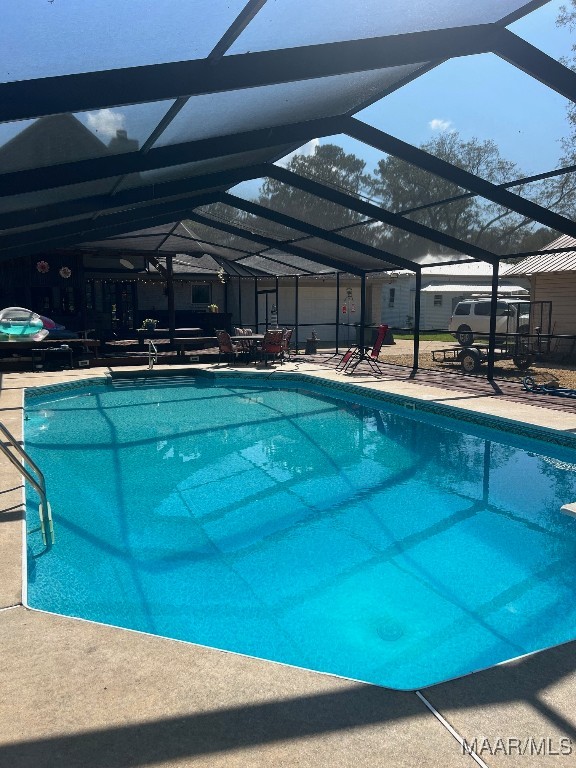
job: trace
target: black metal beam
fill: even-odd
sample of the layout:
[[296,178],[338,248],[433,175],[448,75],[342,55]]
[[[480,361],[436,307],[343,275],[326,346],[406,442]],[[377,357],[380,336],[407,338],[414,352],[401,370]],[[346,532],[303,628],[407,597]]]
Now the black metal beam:
[[[282,260],[276,256],[270,255],[272,249],[267,248],[263,251],[255,252],[247,256],[243,256],[235,261],[236,264],[240,264],[245,269],[250,269],[250,267],[245,266],[243,262],[249,258],[254,257],[259,257],[276,264],[278,264],[293,270],[297,268],[294,265]],[[316,272],[305,268],[300,265],[297,269],[299,274],[309,275],[313,276],[319,274]],[[290,275],[281,275],[285,277]],[[253,268],[254,271],[257,268]]]
[[158,260],[153,254],[146,254],[145,258],[159,273],[165,280],[168,280],[168,272],[166,269]]
[[[232,207],[239,208],[249,213],[320,239],[384,262],[391,267],[397,267],[415,271],[414,263],[408,260],[374,247],[311,224],[258,204],[237,197],[228,193],[221,193],[220,201]],[[382,269],[386,268],[383,264]]]
[[348,135],[374,147],[381,151],[395,156],[430,173],[445,179],[526,217],[560,232],[576,237],[576,223],[533,202],[447,162],[352,117],[347,119],[348,125],[345,131]]
[[[534,183],[543,180],[573,173],[576,171],[576,165],[570,165],[562,168],[552,170],[514,180],[496,185],[504,189],[509,189],[517,186],[521,186]],[[402,210],[397,213],[403,216],[426,209],[438,207],[462,200],[474,198],[476,194],[471,192],[467,192],[456,195]]]
[[97,219],[85,219],[69,223],[6,236],[0,238],[0,258],[10,258],[60,247],[66,247],[95,239],[102,239],[127,232],[143,225],[150,227],[187,217],[193,206],[212,204],[216,200],[212,194],[197,198],[164,202],[123,211]]
[[215,64],[218,62],[256,15],[265,4],[267,0],[250,0],[242,10],[212,50],[208,56],[208,60]]
[[[298,188],[313,195],[326,199],[348,209],[354,210],[368,217],[444,246],[471,256],[478,260],[486,261],[491,264],[498,259],[497,255],[487,250],[436,230],[423,224],[416,222],[355,197],[347,193],[336,190],[317,181],[306,178],[279,166],[273,165],[268,167],[268,175],[284,183]],[[416,263],[412,263],[412,270]]]
[[5,83],[0,85],[0,122],[34,118],[46,115],[90,110],[269,85],[432,61],[491,51],[497,25],[486,24],[300,47],[289,49],[224,56],[215,66],[207,59],[142,66]]
[[503,26],[507,26],[522,18],[532,12],[547,4],[551,0],[532,0],[529,2],[525,3],[520,7],[506,16],[499,20],[499,24]]
[[0,196],[9,196],[102,179],[138,173],[249,152],[256,150],[305,143],[313,139],[336,134],[342,132],[338,117],[314,120],[205,139],[167,146],[153,148],[146,152],[130,152],[22,170],[0,174]]
[[150,184],[123,190],[113,195],[107,194],[64,201],[44,206],[8,212],[0,214],[0,230],[8,230],[12,228],[22,228],[41,223],[48,224],[57,220],[90,214],[97,214],[125,207],[158,202],[166,198],[189,197],[194,194],[205,194],[218,189],[222,189],[244,181],[262,177],[268,169],[268,165],[257,165],[223,171],[160,183]]
[[340,261],[330,258],[304,248],[255,233],[237,226],[218,221],[194,212],[186,217],[215,229],[219,229],[230,234],[287,252],[313,262],[341,271],[357,275],[361,275],[364,271]]
[[551,57],[505,28],[501,28],[495,36],[493,52],[506,61],[573,102],[576,102],[576,73]]

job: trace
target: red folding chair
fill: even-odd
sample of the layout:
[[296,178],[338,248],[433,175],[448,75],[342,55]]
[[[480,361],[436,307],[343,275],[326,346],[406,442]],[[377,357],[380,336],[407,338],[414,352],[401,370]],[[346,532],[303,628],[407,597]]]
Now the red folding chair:
[[336,370],[348,373],[352,373],[360,362],[364,361],[368,363],[372,370],[378,373],[382,373],[378,360],[379,355],[389,327],[387,324],[381,324],[378,328],[378,333],[373,346],[369,351],[366,348],[357,346],[350,347],[336,366]]

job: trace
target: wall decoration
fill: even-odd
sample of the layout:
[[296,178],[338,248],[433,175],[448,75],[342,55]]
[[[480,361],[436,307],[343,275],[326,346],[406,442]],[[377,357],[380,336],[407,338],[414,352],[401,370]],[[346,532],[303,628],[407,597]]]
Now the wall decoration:
[[36,267],[38,272],[44,274],[48,272],[50,268],[48,262],[42,260],[37,262]]
[[72,273],[71,269],[68,266],[64,266],[60,268],[59,273],[62,278],[67,279],[71,277]]

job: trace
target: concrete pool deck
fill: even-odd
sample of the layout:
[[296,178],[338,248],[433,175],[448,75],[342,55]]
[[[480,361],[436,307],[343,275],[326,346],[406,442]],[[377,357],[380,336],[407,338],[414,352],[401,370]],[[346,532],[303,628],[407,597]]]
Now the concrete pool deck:
[[[2,696],[0,700],[0,765],[14,768],[118,768],[126,766],[355,766],[505,766],[573,766],[576,761],[576,641],[422,691],[422,698],[416,692],[399,692],[224,652],[27,609],[22,606],[21,564],[23,507],[21,476],[2,456],[0,480],[0,657],[2,668]],[[367,374],[345,377],[327,368],[298,360],[275,370],[300,372],[497,415],[560,430],[576,431],[576,414],[502,400],[496,395],[481,397],[405,379],[381,380]],[[109,368],[57,372],[1,374],[0,419],[17,438],[21,438],[23,388],[104,375]],[[477,759],[465,753],[456,735],[476,745]]]

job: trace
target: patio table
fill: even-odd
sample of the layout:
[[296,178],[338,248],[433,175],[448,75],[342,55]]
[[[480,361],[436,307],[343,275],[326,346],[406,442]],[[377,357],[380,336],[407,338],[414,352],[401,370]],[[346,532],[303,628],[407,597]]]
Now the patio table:
[[264,334],[253,334],[249,335],[234,335],[229,338],[234,342],[241,342],[249,361],[255,359],[255,354],[258,346],[258,342],[262,342],[264,338]]

